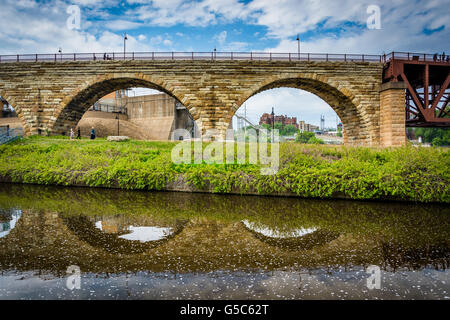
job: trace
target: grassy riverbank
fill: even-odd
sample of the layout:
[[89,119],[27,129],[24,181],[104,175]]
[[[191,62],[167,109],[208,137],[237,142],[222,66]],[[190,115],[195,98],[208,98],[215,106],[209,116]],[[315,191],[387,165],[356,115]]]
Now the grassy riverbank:
[[260,174],[260,165],[237,165],[209,164],[175,165],[171,160],[172,142],[147,142],[143,141],[109,142],[103,139],[75,141],[52,137],[32,137],[10,144],[0,146],[0,179],[4,181],[26,183],[104,187],[150,190],[181,190],[208,191],[220,193],[267,194],[290,194],[305,197],[325,198],[340,197],[355,199],[393,199],[426,202],[450,202],[450,153],[449,149],[407,147],[390,149],[357,148],[321,145],[315,146],[292,143],[281,143],[280,148],[280,167],[277,175],[265,176]]

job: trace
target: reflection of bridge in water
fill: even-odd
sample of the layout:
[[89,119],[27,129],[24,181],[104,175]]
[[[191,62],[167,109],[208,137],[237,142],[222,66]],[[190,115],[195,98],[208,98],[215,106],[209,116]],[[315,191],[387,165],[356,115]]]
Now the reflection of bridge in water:
[[[44,270],[60,274],[64,273],[68,265],[74,264],[79,266],[83,272],[109,273],[146,271],[203,272],[218,270],[246,270],[251,269],[274,270],[286,268],[314,269],[319,268],[332,268],[336,266],[365,266],[373,264],[392,269],[403,268],[422,268],[428,265],[432,265],[439,269],[448,267],[449,258],[448,243],[427,244],[417,247],[389,242],[385,239],[351,234],[340,234],[335,231],[319,230],[298,237],[278,238],[249,229],[241,222],[224,222],[202,218],[194,218],[189,221],[170,220],[162,225],[174,227],[175,232],[164,239],[144,242],[123,239],[118,236],[122,233],[106,233],[95,227],[95,219],[84,216],[67,216],[52,212],[41,212],[26,210],[12,231],[0,240],[0,266],[3,271],[13,267],[19,270]],[[149,216],[133,217],[131,225],[142,219],[144,225],[148,225]],[[161,219],[157,223],[161,225]]]
[[[405,268],[418,269],[431,265],[439,269],[447,268],[450,260],[448,216],[450,212],[448,206],[418,204],[312,200],[305,199],[234,196],[182,193],[150,193],[114,190],[50,187],[8,184],[0,186],[0,206],[4,211],[1,222],[10,222],[14,210],[21,210],[21,216],[6,236],[0,238],[0,270],[43,270],[64,273],[68,265],[77,264],[83,271],[102,273],[145,271],[207,272],[217,270],[245,270],[249,269],[276,270],[288,268],[309,269],[345,266],[365,266],[373,264],[389,269]],[[157,239],[145,241],[129,240],[125,236],[130,235],[131,227],[152,227],[170,231]]]

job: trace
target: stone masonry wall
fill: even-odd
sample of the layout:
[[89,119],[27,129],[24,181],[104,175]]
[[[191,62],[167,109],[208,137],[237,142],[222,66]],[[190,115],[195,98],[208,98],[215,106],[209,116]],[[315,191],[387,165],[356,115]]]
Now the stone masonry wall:
[[389,146],[400,146],[406,143],[405,111],[405,93],[406,85],[402,82],[389,82],[381,86],[380,99],[380,145],[384,147]]
[[186,106],[203,134],[208,129],[216,129],[223,134],[228,127],[234,113],[249,97],[263,90],[279,87],[292,87],[307,90],[317,95],[327,102],[339,115],[345,127],[345,143],[352,145],[380,145],[380,95],[379,90],[382,74],[382,65],[377,63],[351,62],[332,62],[246,61],[218,61],[160,60],[158,61],[97,61],[53,62],[39,63],[29,62],[0,64],[0,95],[6,98],[15,108],[19,117],[23,121],[26,134],[36,134],[48,130],[53,134],[68,133],[70,127],[75,126],[87,109],[101,97],[114,90],[138,86],[157,89],[169,94]]

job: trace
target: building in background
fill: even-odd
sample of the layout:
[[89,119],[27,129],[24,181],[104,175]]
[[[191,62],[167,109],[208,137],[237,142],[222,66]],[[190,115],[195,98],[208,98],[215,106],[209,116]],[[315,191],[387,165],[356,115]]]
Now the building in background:
[[260,117],[259,125],[263,125],[262,124],[272,125],[273,121],[275,123],[279,123],[283,126],[288,125],[292,125],[296,127],[298,129],[297,117],[288,117],[285,115],[275,115],[274,118],[271,114],[265,113]]
[[303,132],[313,132],[319,130],[319,126],[314,126],[316,125],[309,124],[304,121],[299,121],[297,124],[297,118],[295,117],[289,117],[285,115],[275,115],[274,118],[271,114],[265,113],[260,117],[259,125],[260,123],[260,125],[264,124],[269,125],[280,123],[283,127],[287,125],[292,125],[299,130]]
[[301,121],[300,120],[298,129],[302,132],[314,132],[318,130],[319,130],[319,126],[314,125],[306,123],[305,121]]

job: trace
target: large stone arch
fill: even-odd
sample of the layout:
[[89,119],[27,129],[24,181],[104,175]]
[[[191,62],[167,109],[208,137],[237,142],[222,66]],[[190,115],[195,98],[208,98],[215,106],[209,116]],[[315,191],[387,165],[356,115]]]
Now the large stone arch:
[[301,89],[316,95],[330,105],[330,106],[339,116],[344,126],[344,143],[352,145],[365,145],[372,144],[374,139],[372,119],[368,118],[364,109],[355,94],[346,87],[337,82],[332,80],[325,76],[318,76],[314,74],[300,74],[294,77],[291,73],[286,75],[275,76],[265,80],[264,82],[257,83],[250,87],[233,106],[231,113],[227,115],[227,122],[229,123],[237,110],[251,97],[261,92],[272,89],[285,87]]
[[96,77],[88,81],[84,82],[82,88],[76,88],[61,101],[59,109],[54,116],[54,120],[49,123],[48,128],[52,134],[63,134],[69,132],[71,127],[75,127],[85,112],[97,101],[108,93],[121,89],[125,89],[135,87],[143,87],[160,91],[169,95],[184,104],[196,122],[200,116],[195,108],[190,107],[189,102],[182,94],[177,92],[177,89],[170,86],[158,79],[154,79],[150,76],[139,74],[109,74]]

